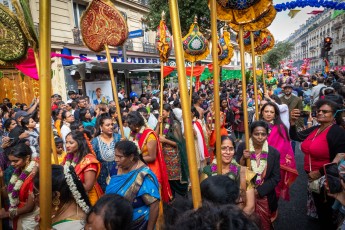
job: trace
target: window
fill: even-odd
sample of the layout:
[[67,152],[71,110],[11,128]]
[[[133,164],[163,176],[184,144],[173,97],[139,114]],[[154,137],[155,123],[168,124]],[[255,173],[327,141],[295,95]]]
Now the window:
[[80,28],[80,17],[81,17],[83,12],[86,10],[87,6],[85,5],[74,2],[73,3],[73,9],[74,15],[75,27]]
[[142,21],[142,29],[144,34],[143,39],[144,39],[144,43],[149,43],[149,39],[148,34],[146,31],[147,30],[147,26],[145,22]]
[[0,0],[0,3],[7,7],[12,11],[15,12],[15,9],[13,5],[12,4],[11,0]]

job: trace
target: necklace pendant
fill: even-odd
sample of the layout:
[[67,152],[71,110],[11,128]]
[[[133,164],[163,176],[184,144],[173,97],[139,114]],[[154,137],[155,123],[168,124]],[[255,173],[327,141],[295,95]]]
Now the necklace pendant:
[[108,175],[106,179],[106,184],[109,185],[111,178],[109,174]]

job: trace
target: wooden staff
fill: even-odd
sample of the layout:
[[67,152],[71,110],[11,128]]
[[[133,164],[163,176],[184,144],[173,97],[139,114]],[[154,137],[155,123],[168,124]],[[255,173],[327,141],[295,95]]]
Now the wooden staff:
[[107,44],[105,44],[104,47],[105,47],[107,59],[109,70],[111,81],[112,89],[116,106],[116,110],[118,117],[118,122],[120,129],[122,139],[123,138],[125,137],[123,127],[121,113],[119,104],[118,95],[117,91],[115,78],[112,65],[110,53],[109,48]]
[[255,104],[255,120],[258,120],[259,118],[259,112],[258,95],[257,83],[256,74],[256,68],[255,53],[254,40],[254,36],[253,32],[250,32],[251,47],[252,59],[253,78],[254,88],[254,92],[255,100],[254,98]]
[[40,169],[39,180],[41,181],[39,189],[40,195],[39,194],[40,210],[40,229],[44,230],[51,229],[51,208],[52,186],[51,153],[52,140],[51,139],[52,130],[51,123],[51,96],[50,98],[51,90],[51,59],[50,55],[51,51],[51,0],[41,0],[39,3],[39,35],[40,33],[39,40],[40,47],[39,54],[39,67],[40,99],[40,124],[46,124],[44,128],[40,129],[40,164],[39,171]]
[[[164,64],[162,60],[161,61],[161,71],[160,88],[160,116],[162,116],[163,110],[163,92],[164,76]],[[161,122],[160,125],[160,135],[163,135],[163,122]]]
[[262,72],[262,78],[264,90],[264,94],[268,93],[267,92],[266,81],[265,82],[264,68],[263,55],[261,55],[260,57]]
[[[248,119],[247,102],[246,85],[245,66],[244,46],[243,31],[243,25],[239,26],[239,39],[240,53],[241,65],[242,85],[243,107],[244,122],[245,136],[246,149],[249,149],[249,132]],[[250,166],[250,159],[248,158],[246,163],[249,168]]]
[[219,85],[219,76],[220,68],[218,64],[218,52],[217,48],[218,40],[217,31],[216,4],[216,0],[211,0],[211,23],[212,45],[212,57],[214,65],[213,66],[213,71],[214,93],[214,99],[215,117],[215,121],[216,143],[216,149],[217,169],[217,173],[221,175],[222,173],[222,163],[220,149],[221,144],[220,127],[220,108]]
[[194,66],[194,62],[191,63],[191,67],[190,82],[190,100],[192,106],[193,104],[192,98],[193,94],[193,74]]
[[[184,60],[184,54],[181,39],[174,39],[174,45],[176,60],[178,75],[178,79],[181,97],[181,102],[183,113],[183,119],[186,141],[187,156],[188,160],[189,171],[192,189],[192,195],[193,205],[195,209],[201,207],[201,195],[200,188],[198,171],[197,167],[195,150],[194,139],[194,135],[192,125],[192,120],[191,115],[190,104],[188,96],[188,88],[186,82],[186,72]],[[170,14],[173,36],[175,38],[180,38],[183,36],[181,34],[179,14],[177,0],[169,0],[169,4]]]

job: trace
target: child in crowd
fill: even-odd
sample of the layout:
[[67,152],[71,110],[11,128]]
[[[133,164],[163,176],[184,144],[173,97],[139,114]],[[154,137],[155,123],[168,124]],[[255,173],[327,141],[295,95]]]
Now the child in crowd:
[[[63,144],[63,140],[61,138],[57,137],[54,140],[56,148],[58,160],[58,164],[60,165],[63,161],[66,155],[66,152],[64,151]],[[51,162],[52,160],[52,164],[56,164],[54,157],[52,157]]]

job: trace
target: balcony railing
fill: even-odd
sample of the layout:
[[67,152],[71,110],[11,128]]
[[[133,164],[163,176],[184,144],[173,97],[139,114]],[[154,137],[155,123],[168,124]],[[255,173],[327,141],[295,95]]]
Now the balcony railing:
[[342,22],[338,22],[336,23],[332,26],[332,30],[339,30],[342,26]]
[[143,51],[149,53],[158,53],[157,49],[156,48],[155,44],[146,42],[144,42],[143,45]]
[[301,44],[302,47],[307,46],[307,42],[305,41],[304,40]]
[[149,6],[149,0],[129,0],[129,1],[137,3],[142,5]]
[[81,37],[80,30],[78,27],[74,27],[72,30],[73,34],[74,44],[78,45],[82,45],[82,41]]

